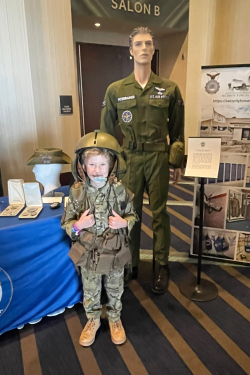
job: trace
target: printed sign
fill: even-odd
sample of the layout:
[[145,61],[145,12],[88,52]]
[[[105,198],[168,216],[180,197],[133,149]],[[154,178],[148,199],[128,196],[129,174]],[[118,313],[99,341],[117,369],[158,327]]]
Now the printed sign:
[[69,115],[73,114],[73,107],[72,100],[72,96],[59,96],[60,116],[61,115]]

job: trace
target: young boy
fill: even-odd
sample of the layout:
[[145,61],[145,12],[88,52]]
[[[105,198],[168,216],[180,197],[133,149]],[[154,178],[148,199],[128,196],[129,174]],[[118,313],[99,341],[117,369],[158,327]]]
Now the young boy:
[[96,333],[100,325],[100,318],[102,307],[101,303],[102,275],[108,299],[106,306],[112,341],[118,345],[125,342],[126,336],[120,318],[122,306],[121,299],[123,292],[124,266],[131,258],[127,242],[127,237],[138,217],[133,209],[133,194],[124,187],[117,179],[122,168],[122,159],[120,155],[120,147],[115,138],[108,134],[95,131],[81,138],[76,147],[76,156],[73,173],[76,180],[70,191],[69,202],[62,218],[62,226],[74,242],[69,254],[74,263],[81,268],[84,296],[83,303],[88,320],[81,334],[79,342],[82,346],[90,346],[94,342]]

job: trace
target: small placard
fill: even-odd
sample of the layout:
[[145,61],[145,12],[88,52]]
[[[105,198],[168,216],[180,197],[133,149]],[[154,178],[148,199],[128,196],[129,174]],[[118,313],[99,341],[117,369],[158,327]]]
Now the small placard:
[[60,111],[60,115],[69,115],[73,114],[73,109],[72,96],[67,96],[63,95],[65,96],[59,96],[59,103]]
[[213,178],[217,178],[219,169],[220,158],[221,142],[221,138],[188,138],[188,155],[185,176],[198,177]]

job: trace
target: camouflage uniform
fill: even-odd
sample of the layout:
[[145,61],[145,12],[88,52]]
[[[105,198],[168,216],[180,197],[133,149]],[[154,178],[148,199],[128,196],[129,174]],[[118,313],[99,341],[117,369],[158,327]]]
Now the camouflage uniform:
[[[82,280],[83,284],[84,294],[84,299],[83,303],[88,319],[93,318],[95,319],[100,317],[102,309],[101,301],[102,275],[98,274],[86,269],[85,267],[81,267]],[[120,268],[115,270],[111,271],[109,275],[104,275],[104,284],[108,298],[108,301],[106,305],[106,311],[110,321],[115,322],[120,319],[120,313],[122,309],[121,297],[123,293],[124,268]]]
[[[98,244],[103,238],[104,234],[108,232],[120,236],[119,230],[112,229],[108,229],[108,218],[112,213],[112,209],[116,212],[128,222],[128,228],[122,229],[123,233],[131,230],[137,218],[133,208],[133,194],[114,178],[110,178],[108,182],[102,188],[98,189],[90,185],[89,177],[85,177],[83,170],[80,173],[83,179],[82,182],[77,182],[71,187],[69,201],[62,219],[62,226],[67,232],[74,242],[82,244],[87,250],[81,257],[79,254],[69,254],[77,266],[81,266],[81,270],[84,293],[84,299],[83,303],[88,319],[93,318],[99,318],[101,314],[101,305],[100,300],[102,284],[102,274],[99,274],[94,271],[89,260],[92,251],[96,254],[98,250]],[[120,313],[122,308],[121,299],[123,291],[123,276],[124,268],[114,265],[108,275],[104,275],[104,283],[108,297],[107,312],[110,321],[115,322],[120,319]],[[87,209],[90,209],[90,213],[94,214],[95,219],[95,223],[92,227],[84,229],[77,236],[72,230],[73,225]],[[78,173],[80,167],[78,162]]]

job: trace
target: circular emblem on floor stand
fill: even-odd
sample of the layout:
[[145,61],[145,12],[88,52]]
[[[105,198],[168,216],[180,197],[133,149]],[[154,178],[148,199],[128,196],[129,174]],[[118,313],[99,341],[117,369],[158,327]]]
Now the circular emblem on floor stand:
[[13,284],[10,277],[7,273],[7,272],[0,268],[0,319],[9,306],[12,299],[13,293]]

